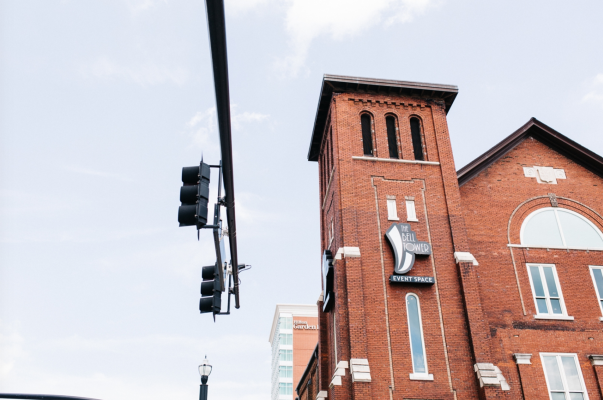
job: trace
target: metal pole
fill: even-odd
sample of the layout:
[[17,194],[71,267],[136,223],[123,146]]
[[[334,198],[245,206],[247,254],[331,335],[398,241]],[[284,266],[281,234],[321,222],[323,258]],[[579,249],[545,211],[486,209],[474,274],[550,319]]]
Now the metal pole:
[[218,122],[220,140],[225,197],[231,259],[231,265],[233,265],[233,272],[235,303],[235,308],[240,308],[239,295],[238,260],[236,236],[235,205],[233,174],[231,130],[228,71],[226,39],[224,4],[223,0],[206,0],[206,7],[210,44],[212,59]]
[[200,387],[200,393],[199,400],[207,400],[208,396],[208,385],[206,384],[201,384]]

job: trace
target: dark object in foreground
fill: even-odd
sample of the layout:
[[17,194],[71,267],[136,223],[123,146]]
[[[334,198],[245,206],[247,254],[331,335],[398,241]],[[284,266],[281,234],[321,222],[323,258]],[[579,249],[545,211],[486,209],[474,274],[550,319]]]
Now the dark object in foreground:
[[16,399],[39,400],[99,400],[97,399],[87,398],[81,397],[67,396],[59,395],[37,394],[26,394],[4,393],[0,393],[0,399]]

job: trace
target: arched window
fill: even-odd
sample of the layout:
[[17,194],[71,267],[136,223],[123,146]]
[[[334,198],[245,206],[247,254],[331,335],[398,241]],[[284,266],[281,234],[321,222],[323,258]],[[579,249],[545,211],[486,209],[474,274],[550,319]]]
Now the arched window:
[[420,122],[418,118],[414,117],[410,119],[411,133],[412,140],[415,160],[424,160],[423,148],[421,130]]
[[522,245],[538,247],[581,248],[594,249],[603,249],[603,236],[599,229],[590,221],[578,213],[565,209],[557,207],[548,207],[536,211],[529,215],[523,223],[520,236]]
[[396,121],[394,117],[390,115],[386,117],[386,122],[388,141],[390,159],[391,158],[399,159],[398,148],[396,129]]
[[418,297],[414,294],[411,293],[406,296],[408,324],[413,368],[413,374],[409,375],[411,379],[433,380],[433,376],[428,374],[425,349],[422,326],[420,307]]
[[369,114],[362,114],[361,117],[362,136],[363,144],[364,156],[373,156],[372,129],[371,118]]

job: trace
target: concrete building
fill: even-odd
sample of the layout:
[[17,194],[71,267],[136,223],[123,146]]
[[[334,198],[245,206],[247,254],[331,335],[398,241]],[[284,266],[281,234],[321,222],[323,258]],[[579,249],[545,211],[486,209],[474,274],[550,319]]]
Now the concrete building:
[[318,309],[316,305],[277,304],[274,316],[269,339],[272,349],[272,374],[271,381],[272,387],[271,400],[294,400],[294,390],[317,344],[318,338]]
[[458,91],[455,86],[325,75],[307,160],[319,163],[323,295],[319,301],[319,347],[296,386],[300,399],[464,399],[587,400],[603,398],[603,158],[537,120],[532,120],[457,172],[455,167],[446,118]]

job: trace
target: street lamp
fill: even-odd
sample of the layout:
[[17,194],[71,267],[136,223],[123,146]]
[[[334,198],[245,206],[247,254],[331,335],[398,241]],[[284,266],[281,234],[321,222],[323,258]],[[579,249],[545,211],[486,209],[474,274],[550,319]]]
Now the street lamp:
[[206,356],[205,360],[204,360],[202,365],[199,365],[198,369],[201,376],[200,395],[199,400],[207,400],[208,392],[208,387],[207,383],[209,375],[211,374],[212,368],[208,361]]

